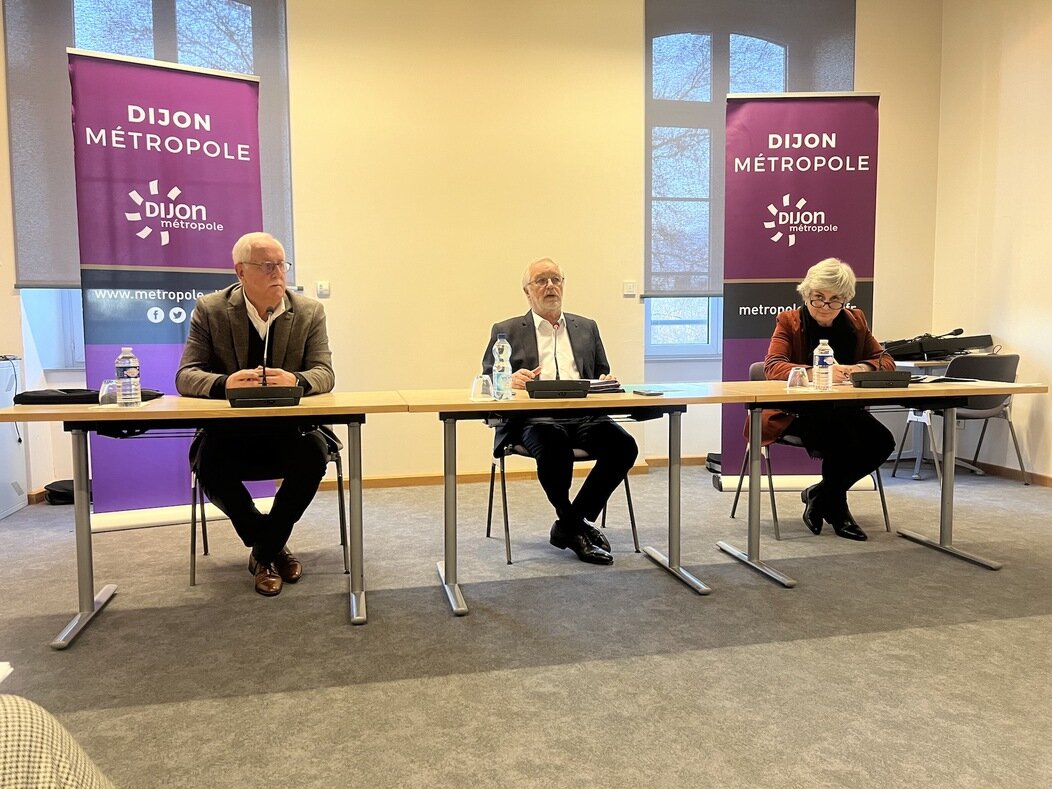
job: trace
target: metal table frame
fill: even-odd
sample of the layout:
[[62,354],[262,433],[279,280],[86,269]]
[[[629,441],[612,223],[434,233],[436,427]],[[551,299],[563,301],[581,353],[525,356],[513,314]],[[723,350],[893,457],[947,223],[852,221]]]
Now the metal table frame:
[[[90,501],[88,432],[101,432],[111,435],[121,431],[140,433],[150,430],[184,429],[212,425],[238,423],[254,417],[248,415],[231,420],[184,417],[144,420],[130,413],[127,420],[63,422],[64,429],[71,434],[74,477],[74,514],[77,564],[78,612],[49,645],[55,649],[66,649],[111,600],[117,589],[116,584],[105,584],[96,594],[94,577]],[[367,620],[363,559],[361,426],[365,421],[365,413],[302,415],[276,416],[269,414],[258,419],[290,421],[305,424],[331,423],[347,425],[349,472],[346,483],[349,489],[350,522],[348,540],[350,573],[348,594],[351,624],[365,624]]]
[[688,406],[674,403],[658,403],[644,406],[634,405],[630,406],[609,402],[594,407],[578,409],[560,409],[546,414],[543,401],[537,401],[536,409],[502,412],[496,405],[492,411],[442,409],[438,415],[443,425],[444,481],[444,561],[437,564],[439,579],[454,615],[465,616],[469,611],[459,584],[457,568],[456,431],[457,422],[464,420],[483,420],[509,416],[522,417],[544,415],[557,415],[560,419],[589,416],[627,414],[643,418],[666,414],[669,419],[669,548],[667,557],[654,547],[646,546],[643,550],[648,557],[694,591],[703,595],[711,592],[711,588],[680,566],[681,516],[681,419]]
[[[906,407],[930,409],[934,400],[945,415],[943,432],[944,452],[943,474],[941,486],[940,533],[937,541],[909,530],[897,530],[899,536],[992,570],[1001,569],[1001,563],[953,547],[953,502],[955,477],[956,437],[955,422],[956,410],[966,395],[953,395],[920,402],[916,399],[904,399],[897,403]],[[796,580],[761,560],[760,553],[760,512],[761,474],[760,470],[761,422],[763,410],[773,408],[791,411],[799,402],[780,402],[773,399],[761,400],[748,405],[750,422],[749,506],[747,547],[745,551],[725,541],[716,542],[719,548],[736,559],[787,588],[795,586]],[[871,401],[854,399],[844,401],[852,407],[896,403],[894,399],[875,399]]]

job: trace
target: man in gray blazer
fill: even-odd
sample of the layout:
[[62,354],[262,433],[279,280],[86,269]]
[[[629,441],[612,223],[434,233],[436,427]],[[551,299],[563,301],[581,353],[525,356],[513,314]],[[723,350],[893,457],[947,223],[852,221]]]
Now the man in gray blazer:
[[[550,531],[550,542],[559,549],[570,548],[582,562],[611,565],[613,559],[607,539],[594,525],[609,496],[625,478],[639,453],[634,439],[618,424],[603,416],[568,420],[545,418],[511,419],[496,430],[494,454],[508,443],[522,443],[536,460],[538,478],[558,517]],[[596,322],[585,317],[561,312],[565,278],[558,264],[545,257],[526,266],[521,285],[531,309],[524,315],[494,324],[483,358],[483,372],[492,375],[494,344],[498,334],[505,334],[511,347],[512,387],[524,390],[526,382],[535,378],[594,379],[613,378]],[[597,461],[573,501],[568,498],[573,475],[573,448],[585,449]]]
[[[302,386],[306,396],[331,391],[335,383],[322,305],[286,289],[286,273],[289,267],[282,245],[267,233],[248,233],[236,241],[232,255],[238,283],[197,300],[176,379],[177,392],[185,396],[224,398],[230,389],[267,385]],[[200,484],[211,501],[228,516],[245,545],[250,548],[249,571],[254,575],[256,592],[268,596],[279,594],[284,582],[296,583],[302,574],[302,564],[286,546],[292,529],[312,500],[324,474],[330,450],[322,433],[272,422],[240,426],[209,427],[199,431],[189,454]],[[243,479],[283,479],[269,514],[259,513]]]

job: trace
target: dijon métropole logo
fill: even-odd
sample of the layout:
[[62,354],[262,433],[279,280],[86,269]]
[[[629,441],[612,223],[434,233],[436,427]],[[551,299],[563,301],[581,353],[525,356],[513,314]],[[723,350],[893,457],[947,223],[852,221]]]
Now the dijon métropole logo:
[[137,210],[126,211],[124,215],[128,222],[138,226],[138,230],[134,234],[145,241],[156,235],[161,247],[170,245],[173,231],[182,230],[199,232],[206,231],[223,231],[223,225],[209,218],[208,210],[205,205],[180,200],[184,193],[179,186],[172,186],[162,195],[158,179],[148,181],[145,197],[139,190],[132,189],[127,195],[135,205]]
[[775,231],[768,237],[771,242],[777,244],[784,240],[789,247],[795,246],[797,233],[837,232],[838,227],[828,221],[826,211],[809,209],[807,198],[801,197],[795,200],[787,193],[782,196],[779,206],[772,202],[767,205],[767,211],[772,219],[763,222],[763,227],[769,231]]

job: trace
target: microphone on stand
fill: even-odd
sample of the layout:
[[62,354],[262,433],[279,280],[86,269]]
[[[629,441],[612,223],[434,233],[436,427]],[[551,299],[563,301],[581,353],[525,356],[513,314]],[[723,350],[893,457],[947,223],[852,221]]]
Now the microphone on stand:
[[229,389],[227,395],[232,408],[293,406],[298,404],[303,394],[303,388],[298,386],[269,385],[267,381],[267,357],[269,353],[269,343],[273,316],[279,305],[266,308],[266,329],[264,333],[264,341],[261,380],[260,386]]
[[554,349],[553,354],[555,362],[556,380],[560,380],[561,378],[558,359],[558,334],[561,323],[557,322],[553,326],[553,331]]
[[932,339],[940,339],[959,336],[964,333],[964,328],[958,327],[946,333],[932,336],[931,334],[926,336]]
[[266,366],[271,326],[271,322],[275,308],[273,305],[266,308],[266,330],[264,338],[264,344],[262,366],[261,386],[267,386],[266,371]]

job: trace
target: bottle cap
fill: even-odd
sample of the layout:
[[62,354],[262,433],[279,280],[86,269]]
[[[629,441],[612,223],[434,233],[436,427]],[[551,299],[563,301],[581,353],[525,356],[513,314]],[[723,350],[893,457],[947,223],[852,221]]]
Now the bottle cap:
[[498,333],[497,336],[497,341],[506,340],[506,334],[504,333]]
[[122,346],[121,349],[122,353],[127,352],[131,353],[132,349],[132,346]]

